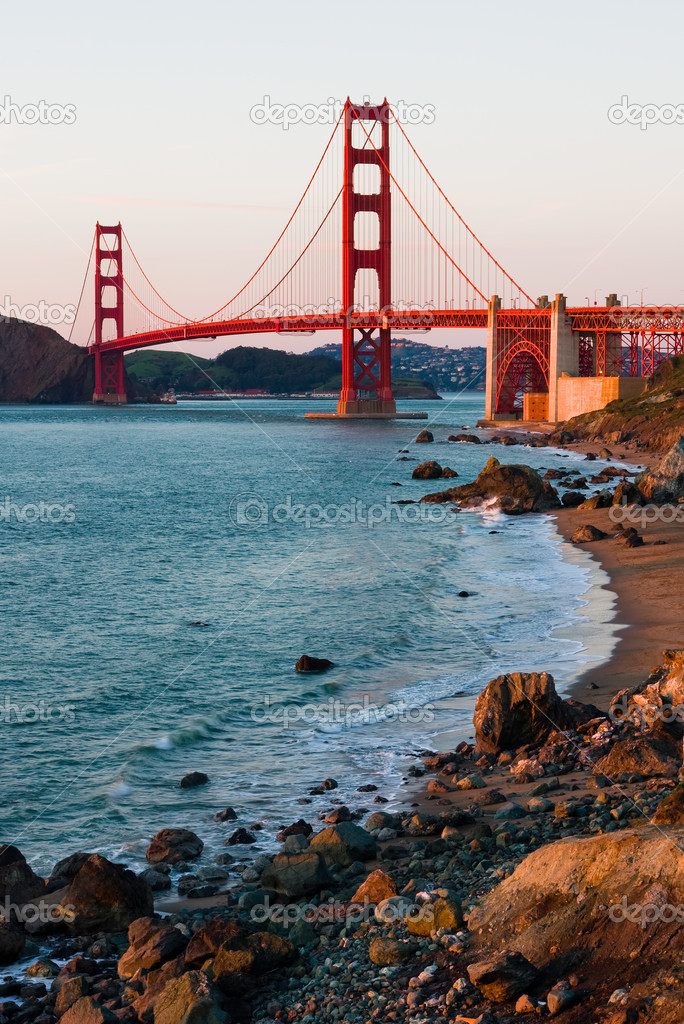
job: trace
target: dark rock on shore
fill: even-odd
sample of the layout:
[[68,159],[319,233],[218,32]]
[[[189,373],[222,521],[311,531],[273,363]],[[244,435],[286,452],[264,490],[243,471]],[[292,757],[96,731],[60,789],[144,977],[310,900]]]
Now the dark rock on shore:
[[477,699],[473,719],[475,727],[477,747],[484,751],[498,752],[515,749],[525,745],[541,745],[552,732],[571,726],[575,720],[571,709],[557,694],[552,676],[547,673],[516,674],[500,676],[490,682]]
[[262,872],[260,883],[262,887],[293,899],[315,894],[330,885],[331,879],[323,856],[318,852],[307,850],[293,854],[283,853],[276,855],[271,864]]
[[474,482],[424,496],[422,501],[434,503],[457,502],[468,507],[476,507],[489,499],[496,499],[501,510],[509,514],[519,514],[525,512],[538,512],[559,507],[560,503],[554,489],[544,482],[536,470],[524,465],[502,465],[496,458],[491,457]]
[[596,542],[607,538],[609,535],[602,530],[590,524],[586,524],[575,531],[572,536],[572,542],[576,544]]
[[0,848],[0,901],[16,904],[25,903],[44,892],[45,888],[45,881],[34,873],[19,850],[15,846],[7,845]]
[[658,504],[673,502],[678,502],[680,498],[684,498],[684,436],[682,436],[654,469],[647,471],[636,478],[636,483],[640,492],[648,499]]
[[431,431],[427,429],[423,429],[417,436],[414,443],[431,443],[434,441],[434,437]]
[[413,479],[436,479],[442,477],[443,469],[441,465],[435,461],[431,460],[420,464],[413,469],[412,476]]
[[322,659],[306,655],[302,655],[297,662],[295,666],[296,671],[303,673],[317,673],[324,672],[335,666],[334,663],[326,659]]
[[125,930],[136,918],[150,914],[153,906],[151,890],[145,882],[131,871],[118,864],[114,864],[97,854],[93,854],[86,860],[61,898],[62,918],[72,934],[83,935],[109,930],[114,931]]

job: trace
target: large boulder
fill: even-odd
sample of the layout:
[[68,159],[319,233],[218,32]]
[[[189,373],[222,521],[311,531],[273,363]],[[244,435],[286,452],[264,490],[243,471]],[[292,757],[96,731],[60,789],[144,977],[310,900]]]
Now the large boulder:
[[12,963],[16,960],[23,951],[26,941],[26,934],[21,930],[3,919],[0,923],[0,965],[4,965]]
[[632,738],[624,738],[615,743],[608,753],[597,761],[593,770],[595,775],[603,775],[612,780],[622,773],[638,773],[646,777],[661,776],[676,776],[682,760],[674,757],[671,747],[661,740],[651,736],[641,736]]
[[189,942],[185,952],[185,961],[187,965],[201,967],[208,959],[213,959],[221,945],[227,942],[233,942],[244,937],[244,931],[238,923],[222,917],[211,918],[194,933]]
[[454,487],[424,496],[422,501],[433,503],[457,502],[472,508],[494,498],[501,510],[510,514],[542,511],[561,505],[550,485],[545,488],[545,483],[537,471],[525,465],[501,465],[497,459],[492,456],[474,482]]
[[497,753],[527,745],[542,745],[552,732],[570,727],[576,721],[573,711],[556,693],[553,676],[548,673],[515,673],[500,676],[490,682],[477,699],[473,718],[476,734],[476,743],[480,750]]
[[470,965],[467,969],[470,980],[486,998],[494,1002],[502,1002],[511,1001],[528,990],[537,981],[539,972],[520,952],[502,951]]
[[680,498],[684,498],[684,436],[682,436],[655,468],[645,471],[636,478],[636,484],[643,495],[652,502],[659,504],[671,502],[678,502]]
[[96,1001],[93,997],[86,995],[76,1001],[60,1018],[61,1024],[117,1024],[118,1018],[109,1008]]
[[316,852],[321,854],[328,866],[337,865],[347,866],[356,861],[365,861],[373,858],[376,853],[376,841],[366,830],[351,822],[343,822],[325,829],[313,837],[310,842],[310,847]]
[[397,895],[397,886],[394,880],[381,869],[377,869],[370,873],[351,898],[352,902],[364,904],[370,903],[377,904],[386,899]]
[[155,835],[146,852],[147,862],[173,864],[193,859],[199,857],[203,849],[203,842],[196,834],[189,830],[177,828],[168,828],[162,830]]
[[179,977],[169,980],[154,1003],[154,1024],[228,1024],[230,1019],[223,1009],[220,993],[201,971],[188,971]]
[[82,935],[102,931],[114,932],[125,930],[137,918],[150,915],[153,908],[152,893],[148,885],[131,871],[120,865],[112,863],[98,854],[93,854],[86,860],[61,898],[60,903],[61,917],[73,934]]
[[226,995],[238,995],[246,991],[255,975],[262,975],[293,962],[298,957],[298,951],[289,939],[267,932],[255,932],[245,939],[240,938],[226,942],[221,946],[212,962],[204,968],[204,972]]
[[669,912],[684,905],[683,827],[646,826],[592,837],[568,838],[543,846],[526,857],[509,877],[494,888],[470,914],[469,927],[477,943],[515,950],[537,963],[541,953],[546,962],[555,946],[559,955],[554,969],[564,972],[592,960],[602,983],[621,988],[646,975],[655,963],[662,968],[680,960],[684,929],[681,914]]
[[145,972],[156,969],[169,960],[177,957],[187,944],[187,940],[178,929],[151,917],[143,917],[133,921],[128,930],[129,947],[119,960],[118,971],[121,978],[132,978],[141,971]]
[[304,896],[312,895],[327,887],[331,881],[324,858],[321,851],[306,850],[300,853],[283,853],[276,855],[271,863],[262,872],[260,883],[263,888],[294,899]]
[[441,477],[443,472],[442,466],[434,460],[431,460],[420,464],[413,469],[412,476],[413,479],[437,479]]

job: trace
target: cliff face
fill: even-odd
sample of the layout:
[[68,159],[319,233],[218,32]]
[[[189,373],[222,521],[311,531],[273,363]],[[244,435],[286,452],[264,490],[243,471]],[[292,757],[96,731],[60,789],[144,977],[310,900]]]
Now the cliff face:
[[0,402],[31,402],[68,403],[91,402],[94,386],[94,361],[83,348],[71,344],[50,328],[11,318],[0,318]]

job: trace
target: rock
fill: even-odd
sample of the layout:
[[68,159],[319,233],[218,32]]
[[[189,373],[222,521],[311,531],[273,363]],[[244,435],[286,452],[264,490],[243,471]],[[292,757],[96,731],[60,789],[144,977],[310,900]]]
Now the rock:
[[278,832],[276,837],[278,841],[283,842],[289,837],[295,835],[299,835],[307,837],[313,834],[313,827],[301,817],[299,820],[283,828]]
[[461,904],[454,895],[439,896],[435,899],[424,902],[404,919],[408,930],[413,935],[425,937],[440,929],[455,931],[463,926],[463,916]]
[[58,964],[46,957],[41,957],[33,964],[27,968],[26,973],[27,977],[35,977],[52,978],[56,977],[60,969]]
[[370,832],[382,830],[384,828],[397,829],[400,823],[400,819],[398,815],[382,811],[375,811],[370,814],[363,827]]
[[615,490],[612,501],[612,505],[617,506],[635,505],[640,506],[644,505],[646,502],[644,495],[634,483],[628,481],[624,481],[619,484]]
[[415,944],[405,940],[398,940],[387,937],[378,936],[371,939],[369,946],[369,956],[371,963],[381,966],[391,966],[399,964],[415,955],[417,948]]
[[139,877],[148,885],[152,892],[163,891],[171,888],[171,880],[168,875],[158,871],[153,868],[148,868],[141,872]]
[[547,673],[514,674],[502,675],[491,681],[477,699],[473,720],[476,732],[476,741],[479,749],[498,753],[525,745],[541,745],[554,730],[568,728],[573,722],[573,713],[557,694],[552,676]]
[[450,479],[456,478],[460,475],[456,471],[451,468],[447,466],[443,468],[441,476],[445,479],[451,478]]
[[[94,361],[84,346],[70,344],[54,330],[46,325],[3,316],[0,322],[0,402],[91,403],[94,386]],[[130,380],[126,374],[127,391]]]
[[554,1016],[562,1012],[575,1002],[576,996],[574,992],[569,988],[565,987],[553,988],[548,994],[546,1001],[550,1016]]
[[228,807],[223,810],[218,812],[214,816],[214,820],[221,822],[232,821],[237,820],[237,815],[235,811],[232,807]]
[[296,854],[281,853],[275,856],[271,864],[265,868],[261,875],[260,884],[264,888],[294,899],[304,896],[316,894],[329,885],[331,880],[324,857],[318,851],[309,850]]
[[146,852],[146,859],[151,863],[165,862],[169,864],[175,864],[200,857],[204,844],[195,833],[185,829],[168,828],[162,830],[155,835]]
[[470,980],[486,998],[494,1002],[505,1002],[515,999],[536,983],[539,971],[519,952],[504,951],[468,966],[467,970]]
[[435,461],[427,461],[415,467],[412,473],[412,479],[436,479],[442,477],[443,469],[441,465]]
[[23,951],[26,941],[26,936],[24,932],[13,925],[3,920],[0,923],[0,965],[13,963]]
[[684,840],[684,827],[645,826],[596,836],[564,839],[544,846],[529,854],[469,915],[469,928],[477,943],[489,943],[494,935],[497,942],[532,958],[555,946],[564,951],[564,969],[585,963],[588,953],[592,959],[592,971],[598,972],[607,987],[618,979],[628,981],[641,970],[630,955],[638,942],[640,965],[650,960],[663,970],[680,957],[684,926],[677,914],[659,914],[659,907],[679,907],[684,901],[684,875],[681,870],[681,847]]
[[153,907],[152,893],[148,885],[131,871],[120,865],[112,863],[98,854],[92,854],[83,864],[59,902],[63,920],[72,934],[81,935],[104,931],[113,932],[125,930],[136,918],[151,914]]
[[118,1018],[111,1010],[96,1001],[90,996],[84,996],[76,1001],[64,1014],[60,1019],[61,1024],[118,1024]]
[[128,930],[129,947],[120,959],[118,965],[118,975],[123,978],[133,978],[141,971],[150,971],[158,968],[167,961],[175,958],[186,948],[187,940],[177,928],[150,917],[144,917],[133,921]]
[[658,805],[651,821],[655,824],[684,824],[684,785],[680,782],[676,787],[663,798]]
[[415,907],[414,901],[406,896],[400,895],[389,897],[377,904],[374,913],[375,920],[381,923],[388,924],[393,924],[404,919]]
[[344,806],[340,806],[325,814],[323,819],[325,823],[336,824],[345,821],[350,821],[352,817],[351,813],[348,807]]
[[475,444],[482,444],[481,440],[477,435],[465,433],[460,433],[457,435],[449,435],[447,440],[451,442],[459,442]]
[[190,971],[168,981],[154,1004],[154,1024],[229,1024],[230,1019],[222,1008],[220,994],[202,972]]
[[678,502],[680,498],[684,497],[684,436],[682,436],[656,467],[641,474],[636,479],[636,484],[641,493],[649,500],[658,503]]
[[309,656],[305,654],[300,657],[295,666],[295,670],[301,673],[322,673],[334,667],[334,662],[325,659]]
[[397,895],[397,886],[392,878],[379,868],[368,875],[366,879],[359,887],[350,900],[355,903],[369,903],[378,904],[383,900]]
[[92,854],[85,852],[77,852],[61,860],[55,865],[47,882],[47,888],[50,892],[64,887],[69,885],[83,865]]
[[55,1004],[55,1011],[58,1016],[62,1016],[72,1006],[79,1000],[88,995],[88,983],[86,979],[83,975],[78,975],[71,977],[61,978],[57,993]]
[[229,836],[225,844],[231,846],[240,845],[251,845],[257,841],[256,836],[244,828],[239,828]]
[[365,861],[373,858],[376,853],[376,844],[374,839],[366,830],[351,822],[344,822],[327,828],[313,837],[310,842],[311,849],[322,854],[328,866],[340,864],[346,867],[355,861]]
[[249,976],[264,974],[291,963],[298,958],[297,949],[289,939],[267,932],[256,932],[244,939],[225,942],[218,951],[211,965],[205,971],[210,980],[215,982],[221,990],[228,994],[237,994],[244,991],[250,980]]
[[0,901],[20,905],[27,902],[45,892],[45,881],[34,873],[19,850],[11,845],[0,846]]
[[612,503],[612,496],[610,492],[606,490],[602,490],[598,494],[591,496],[584,501],[577,508],[578,511],[588,511],[610,507]]
[[590,524],[586,524],[575,531],[572,536],[572,542],[576,544],[596,542],[607,538],[609,535],[602,530]]
[[595,775],[604,775],[614,780],[620,773],[638,773],[646,777],[659,776],[676,776],[679,768],[679,764],[666,744],[662,741],[649,736],[638,738],[629,738],[618,740],[607,754],[596,762],[593,771]]
[[210,778],[204,772],[194,771],[187,774],[180,780],[180,788],[191,788],[208,783]]
[[495,812],[494,819],[513,820],[519,819],[526,816],[527,813],[524,808],[514,802],[507,802]]
[[561,500],[564,507],[576,508],[584,503],[585,497],[581,492],[571,490],[564,493]]
[[489,499],[498,499],[498,505],[502,511],[512,514],[543,511],[561,505],[551,487],[546,491],[544,482],[536,470],[524,465],[501,465],[497,459],[492,456],[473,483],[452,487],[445,491],[429,494],[423,497],[422,501],[432,503],[458,502],[475,506]]
[[215,917],[210,919],[195,932],[190,939],[185,952],[185,963],[189,966],[201,967],[206,961],[213,958],[224,943],[240,941],[246,937],[244,931],[236,921],[231,921],[221,917]]
[[643,546],[644,544],[643,538],[637,534],[633,534],[626,537],[624,547],[629,548],[633,548]]
[[418,434],[415,440],[415,443],[430,443],[434,441],[434,437],[431,431],[424,429]]

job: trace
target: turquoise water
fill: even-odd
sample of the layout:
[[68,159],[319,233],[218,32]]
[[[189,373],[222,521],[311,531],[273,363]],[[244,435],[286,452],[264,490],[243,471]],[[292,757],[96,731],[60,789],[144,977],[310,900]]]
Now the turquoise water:
[[[76,849],[99,850],[135,863],[158,828],[190,826],[212,847],[221,845],[229,827],[213,822],[213,813],[230,803],[239,813],[238,825],[264,821],[263,845],[276,826],[329,805],[329,797],[315,797],[307,809],[295,802],[328,775],[340,781],[340,796],[358,806],[357,785],[372,780],[386,792],[394,792],[414,752],[439,743],[439,735],[468,729],[474,697],[487,680],[505,670],[551,668],[561,684],[569,682],[584,663],[581,603],[590,581],[586,563],[564,561],[552,520],[544,516],[508,518],[491,513],[450,513],[446,508],[390,505],[443,486],[410,480],[414,462],[397,462],[399,449],[452,466],[464,482],[477,475],[488,455],[541,467],[560,464],[551,450],[447,444],[411,445],[421,423],[305,421],[306,402],[257,401],[244,404],[202,403],[108,409],[85,407],[0,407],[0,559],[2,742],[0,758],[5,794],[0,806],[1,840],[15,843],[41,869]],[[470,395],[424,405],[438,441],[483,415],[483,396]],[[305,652],[336,663],[324,676],[299,676],[293,664]],[[212,781],[200,789],[180,790],[177,782],[189,770],[206,771]],[[565,467],[582,458],[564,453]]]

